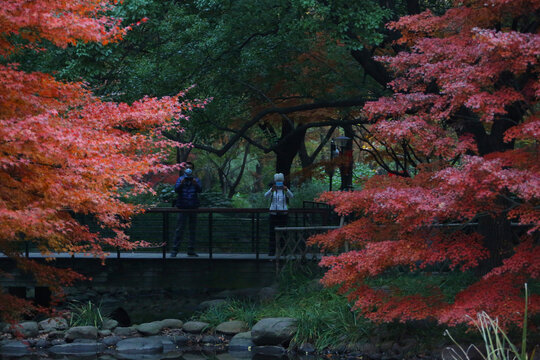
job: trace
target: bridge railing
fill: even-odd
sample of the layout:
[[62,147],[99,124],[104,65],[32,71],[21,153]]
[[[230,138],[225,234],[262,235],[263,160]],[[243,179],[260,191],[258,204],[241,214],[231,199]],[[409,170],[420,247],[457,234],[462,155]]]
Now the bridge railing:
[[278,274],[285,264],[292,262],[297,263],[297,262],[318,261],[322,255],[319,247],[307,244],[307,239],[313,235],[329,231],[341,227],[336,225],[337,226],[300,226],[294,227],[290,226],[286,227],[275,227],[276,261],[275,260],[276,271]]
[[[196,252],[208,253],[208,257],[212,258],[214,254],[225,254],[229,253],[242,254],[250,253],[255,255],[258,260],[260,254],[268,253],[269,233],[269,211],[265,208],[203,208],[188,210],[173,208],[152,208],[147,211],[146,216],[135,220],[129,232],[132,239],[137,240],[144,240],[147,231],[140,232],[140,225],[144,225],[148,229],[150,216],[154,218],[152,234],[161,234],[160,246],[165,258],[166,251],[172,247],[178,213],[197,213],[197,229]],[[329,225],[332,220],[330,209],[317,209],[291,208],[289,212],[289,226],[298,226]],[[189,235],[185,233],[180,250],[185,249]],[[139,249],[145,251],[151,249]]]
[[[269,210],[265,208],[214,208],[180,209],[173,207],[148,208],[144,213],[135,216],[132,220],[131,226],[126,232],[133,241],[146,241],[151,246],[133,250],[134,253],[161,253],[164,259],[171,249],[174,239],[178,213],[197,213],[196,242],[195,251],[204,254],[211,258],[216,254],[255,254],[257,260],[261,254],[268,254],[269,234]],[[322,226],[333,225],[335,219],[330,208],[290,208],[289,213],[289,219],[288,226]],[[78,214],[75,218],[94,232],[98,232],[105,236],[113,236],[107,230],[101,229],[97,223],[89,216]],[[180,252],[185,252],[190,231],[188,223],[187,228],[180,246]],[[115,253],[119,259],[122,253],[121,249],[103,247],[106,251]],[[24,251],[26,255],[37,250],[28,242]]]

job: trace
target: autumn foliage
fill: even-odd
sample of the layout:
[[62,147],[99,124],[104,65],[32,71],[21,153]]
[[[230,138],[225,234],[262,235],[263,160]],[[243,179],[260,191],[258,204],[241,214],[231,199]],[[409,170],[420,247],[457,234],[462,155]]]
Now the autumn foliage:
[[[335,206],[337,212],[355,219],[342,228],[313,238],[313,242],[326,249],[338,250],[347,242],[354,250],[336,256],[325,257],[320,264],[329,268],[322,281],[327,285],[337,285],[367,317],[377,321],[385,321],[436,318],[440,323],[455,324],[467,321],[466,315],[474,317],[478,311],[484,311],[506,323],[520,324],[523,318],[523,283],[540,277],[540,249],[538,245],[540,225],[540,159],[539,154],[540,116],[538,112],[540,39],[537,18],[540,0],[471,0],[458,2],[443,15],[437,16],[429,11],[402,18],[388,27],[403,34],[398,43],[408,50],[379,58],[396,75],[390,86],[394,94],[366,104],[364,113],[373,136],[404,150],[400,155],[405,165],[394,170],[395,176],[374,176],[361,191],[323,194],[322,199]],[[458,293],[454,300],[447,301],[438,289],[431,289],[428,295],[405,295],[397,288],[379,288],[369,285],[371,279],[394,269],[428,270],[442,264],[455,271],[474,270],[482,275],[480,280]],[[540,296],[536,294],[530,297],[529,314],[540,313]]]
[[[120,193],[127,195],[148,191],[150,187],[142,180],[145,174],[170,171],[172,166],[162,165],[168,148],[182,145],[166,139],[162,131],[173,128],[179,130],[180,121],[185,120],[184,110],[203,106],[203,103],[192,104],[181,100],[182,94],[161,99],[145,98],[131,104],[107,102],[96,97],[81,83],[66,83],[57,81],[49,74],[22,72],[17,64],[7,64],[0,67],[0,252],[14,259],[22,270],[33,273],[38,284],[49,286],[56,292],[61,291],[61,287],[81,277],[70,270],[59,270],[46,264],[40,264],[21,256],[22,242],[29,242],[43,253],[56,252],[87,252],[103,257],[103,244],[128,249],[143,244],[130,242],[124,231],[132,215],[141,209],[122,201]],[[119,27],[119,21],[104,14],[113,4],[106,1],[21,1],[4,2],[0,8],[0,55],[6,59],[22,47],[38,49],[40,40],[46,40],[63,47],[79,42],[95,41],[103,44],[120,40],[126,30]],[[31,310],[30,304],[0,292],[0,317],[12,318],[23,312]],[[112,230],[115,236],[105,238],[91,231],[76,220],[76,214],[91,214],[101,226]]]

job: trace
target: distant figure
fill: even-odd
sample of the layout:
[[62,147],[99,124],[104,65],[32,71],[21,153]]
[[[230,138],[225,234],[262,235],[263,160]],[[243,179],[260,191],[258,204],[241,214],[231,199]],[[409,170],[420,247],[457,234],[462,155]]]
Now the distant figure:
[[[183,175],[179,177],[175,185],[175,190],[178,194],[176,205],[179,209],[194,209],[198,208],[200,203],[197,195],[202,191],[201,181],[193,175],[194,164],[190,162],[186,162],[186,166]],[[189,220],[189,225],[190,233],[187,254],[189,256],[199,256],[195,253],[196,233],[197,213],[184,213],[180,212],[178,215],[174,241],[171,257],[176,257],[180,245],[184,236],[184,232],[186,231],[186,221]]]
[[281,172],[274,175],[274,182],[271,188],[263,195],[268,198],[271,198],[269,222],[269,248],[268,255],[273,256],[275,255],[276,246],[275,231],[275,227],[283,227],[287,226],[288,216],[287,198],[291,198],[295,196],[293,194],[284,183],[284,176]]

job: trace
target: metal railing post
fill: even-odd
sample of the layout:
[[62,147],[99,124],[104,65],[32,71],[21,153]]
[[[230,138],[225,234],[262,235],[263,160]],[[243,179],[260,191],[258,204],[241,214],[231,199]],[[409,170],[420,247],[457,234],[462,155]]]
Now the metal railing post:
[[208,216],[209,228],[209,258],[212,259],[213,257],[213,238],[212,240],[213,234],[213,213],[211,212],[210,211]]
[[257,213],[256,215],[256,219],[255,238],[255,245],[256,259],[258,262],[259,258],[259,253],[260,233],[260,213]]
[[253,211],[251,214],[251,251],[254,252],[255,252],[255,214]]
[[164,211],[163,213],[162,211],[162,221],[163,219],[162,226],[162,239],[163,243],[162,250],[162,255],[163,259],[165,259],[168,246],[169,236],[169,213]]

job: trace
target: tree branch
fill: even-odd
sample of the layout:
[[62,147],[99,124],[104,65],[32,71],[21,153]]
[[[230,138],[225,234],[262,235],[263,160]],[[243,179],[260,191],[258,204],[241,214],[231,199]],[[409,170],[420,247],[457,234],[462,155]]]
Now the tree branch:
[[[239,130],[225,129],[221,129],[221,130],[233,132],[235,135],[220,149],[216,149],[210,146],[202,144],[194,144],[195,148],[209,152],[221,156],[227,152],[239,139],[244,138],[253,145],[261,148],[261,145],[256,143],[252,140],[245,137],[245,133],[267,115],[274,114],[289,114],[291,113],[324,108],[339,108],[355,106],[363,106],[368,98],[360,97],[362,98],[353,98],[344,100],[330,101],[323,101],[281,108],[272,108],[266,109],[260,112],[247,122]],[[326,123],[317,123],[318,125],[305,126],[305,128],[316,126],[327,126],[333,124],[325,122]],[[271,151],[277,146],[274,146],[265,152]],[[281,144],[283,139],[279,140]]]

